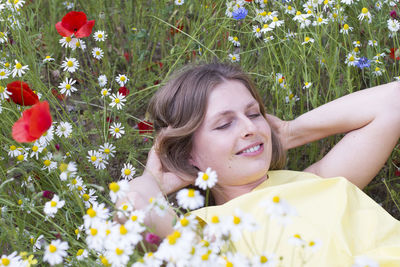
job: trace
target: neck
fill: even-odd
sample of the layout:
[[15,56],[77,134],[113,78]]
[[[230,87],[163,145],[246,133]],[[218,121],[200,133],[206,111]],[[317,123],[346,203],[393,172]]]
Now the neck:
[[233,199],[242,195],[250,192],[263,182],[268,179],[268,175],[266,173],[266,175],[257,180],[253,182],[241,185],[221,185],[217,184],[212,191],[215,200],[215,204],[217,205],[221,205]]

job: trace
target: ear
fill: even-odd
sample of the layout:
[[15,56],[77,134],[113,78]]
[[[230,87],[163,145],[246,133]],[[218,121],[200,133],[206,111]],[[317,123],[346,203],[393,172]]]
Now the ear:
[[196,168],[199,172],[200,171],[199,167],[198,167],[196,162],[190,154],[190,156],[188,160],[189,164]]

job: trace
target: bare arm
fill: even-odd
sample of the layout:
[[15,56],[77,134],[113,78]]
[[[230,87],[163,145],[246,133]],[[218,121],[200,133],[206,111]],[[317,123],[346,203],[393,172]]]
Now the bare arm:
[[319,107],[302,115],[293,121],[279,123],[277,118],[269,116],[268,119],[272,126],[277,129],[285,149],[293,148],[338,133],[347,133],[341,141],[332,148],[330,152],[319,161],[306,168],[305,171],[311,172],[323,177],[343,176],[361,188],[368,184],[383,166],[400,137],[400,82],[391,83],[359,91],[342,97]]

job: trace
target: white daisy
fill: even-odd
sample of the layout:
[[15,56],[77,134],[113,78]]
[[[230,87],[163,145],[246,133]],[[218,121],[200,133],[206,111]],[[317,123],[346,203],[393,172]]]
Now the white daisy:
[[371,14],[367,8],[365,7],[363,7],[360,14],[358,15],[358,19],[361,21],[365,20],[363,19],[368,19],[368,23],[371,23],[372,22],[372,18]]
[[4,100],[9,98],[10,94],[11,95],[13,94],[7,90],[8,89],[2,86],[0,86],[0,100]]
[[107,79],[106,75],[100,75],[98,78],[99,85],[100,87],[104,87],[107,83]]
[[393,19],[389,19],[387,20],[388,28],[392,33],[393,33],[397,32],[400,28],[400,24],[397,20]]
[[79,62],[74,58],[67,58],[62,62],[61,66],[63,69],[63,71],[67,71],[71,73],[75,72],[79,67]]
[[240,60],[240,55],[235,53],[233,54],[229,54],[229,58],[231,61],[232,62],[239,62]]
[[125,133],[124,128],[121,123],[115,123],[114,121],[113,125],[111,125],[109,130],[113,137],[114,137],[118,139],[119,138]]
[[189,189],[186,188],[179,190],[176,196],[178,204],[183,208],[186,209],[190,209],[192,210],[197,209],[203,206],[204,206],[204,196],[201,195],[200,192],[194,189]]
[[69,247],[68,243],[66,241],[62,241],[59,239],[55,240],[54,240],[46,247],[43,259],[43,261],[47,262],[51,265],[59,264],[63,262],[63,258],[67,256],[67,252],[66,251]]
[[124,179],[131,180],[136,171],[134,167],[129,163],[124,163],[124,165],[122,169],[121,170],[121,175]]
[[109,96],[110,94],[111,88],[107,89],[108,88],[103,88],[101,91],[101,97],[104,98],[105,96]]
[[260,202],[259,205],[266,208],[265,212],[270,215],[272,219],[276,220],[284,226],[290,223],[291,221],[291,217],[297,215],[295,208],[290,205],[285,200],[280,198],[280,197],[276,195],[272,197]]
[[24,73],[25,75],[25,70],[29,70],[29,66],[27,65],[23,66],[21,63],[16,60],[15,59],[15,64],[14,69],[10,72],[12,73],[12,77],[19,76],[17,77],[21,77]]
[[216,184],[218,180],[216,171],[212,170],[211,168],[207,168],[206,171],[207,172],[198,172],[198,174],[197,178],[195,182],[195,185],[204,190],[211,188]]
[[57,213],[58,209],[62,208],[64,206],[65,202],[64,200],[60,200],[58,196],[56,195],[54,195],[51,201],[49,201],[45,203],[44,212],[47,216],[52,217]]
[[68,122],[60,122],[57,127],[55,131],[55,134],[60,137],[64,136],[63,137],[67,138],[71,135],[73,128],[72,130],[72,125]]
[[120,74],[116,77],[115,81],[116,79],[116,81],[121,87],[125,85],[129,80],[127,76],[123,74]]
[[70,41],[69,45],[72,49],[73,50],[78,49],[76,48],[80,48],[84,51],[86,49],[86,45],[84,41],[81,39],[76,38],[72,38],[71,43]]
[[64,37],[59,40],[59,44],[60,43],[62,47],[71,48],[71,44],[72,38],[68,36],[69,37]]
[[117,94],[113,94],[110,96],[111,100],[110,106],[112,107],[116,106],[117,110],[122,109],[122,108],[125,104],[123,103],[127,101],[126,100],[125,95],[122,94],[118,92]]
[[101,48],[97,47],[96,47],[92,49],[92,55],[94,58],[99,60],[102,59],[102,58],[104,54]]
[[97,31],[94,33],[94,37],[95,41],[101,42],[99,41],[105,41],[106,37],[107,39],[107,33],[106,35],[105,31],[98,30],[100,31]]
[[52,57],[48,55],[43,59],[43,63],[50,62],[54,61],[54,57],[53,59]]
[[113,182],[109,184],[110,194],[110,198],[113,203],[114,203],[118,200],[116,199],[121,199],[126,196],[127,193],[129,192],[130,188],[129,184],[127,180],[121,180],[117,182]]
[[107,143],[104,143],[104,145],[100,146],[100,150],[104,155],[106,159],[109,159],[109,157],[114,157],[115,151],[116,153],[116,148],[113,144],[109,143],[105,142]]
[[230,36],[229,35],[228,40],[233,43],[234,46],[239,47],[240,47],[240,43],[238,37],[234,36],[232,36],[234,37]]
[[77,91],[77,88],[73,86],[76,82],[76,80],[66,78],[63,82],[59,84],[58,88],[60,89],[60,93],[69,96],[71,95],[71,92],[73,92]]
[[7,79],[10,74],[10,71],[6,69],[0,69],[0,80]]
[[174,1],[175,5],[183,5],[184,4],[184,0],[176,0]]

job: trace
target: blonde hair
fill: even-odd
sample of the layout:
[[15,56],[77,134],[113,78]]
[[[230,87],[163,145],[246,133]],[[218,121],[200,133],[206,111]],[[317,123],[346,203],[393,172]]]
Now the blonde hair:
[[[153,121],[155,130],[158,134],[156,147],[158,151],[162,165],[167,170],[173,172],[185,180],[192,181],[197,177],[198,169],[190,164],[189,160],[192,149],[193,141],[193,135],[203,122],[207,108],[207,100],[211,90],[227,80],[233,80],[241,82],[249,91],[259,104],[261,113],[265,117],[266,115],[264,105],[260,96],[253,83],[248,76],[239,68],[230,64],[217,63],[203,64],[190,65],[185,67],[173,75],[173,76],[162,88],[157,91],[150,101],[148,111]],[[270,169],[282,169],[286,161],[286,156],[275,133],[272,130],[272,156]]]

